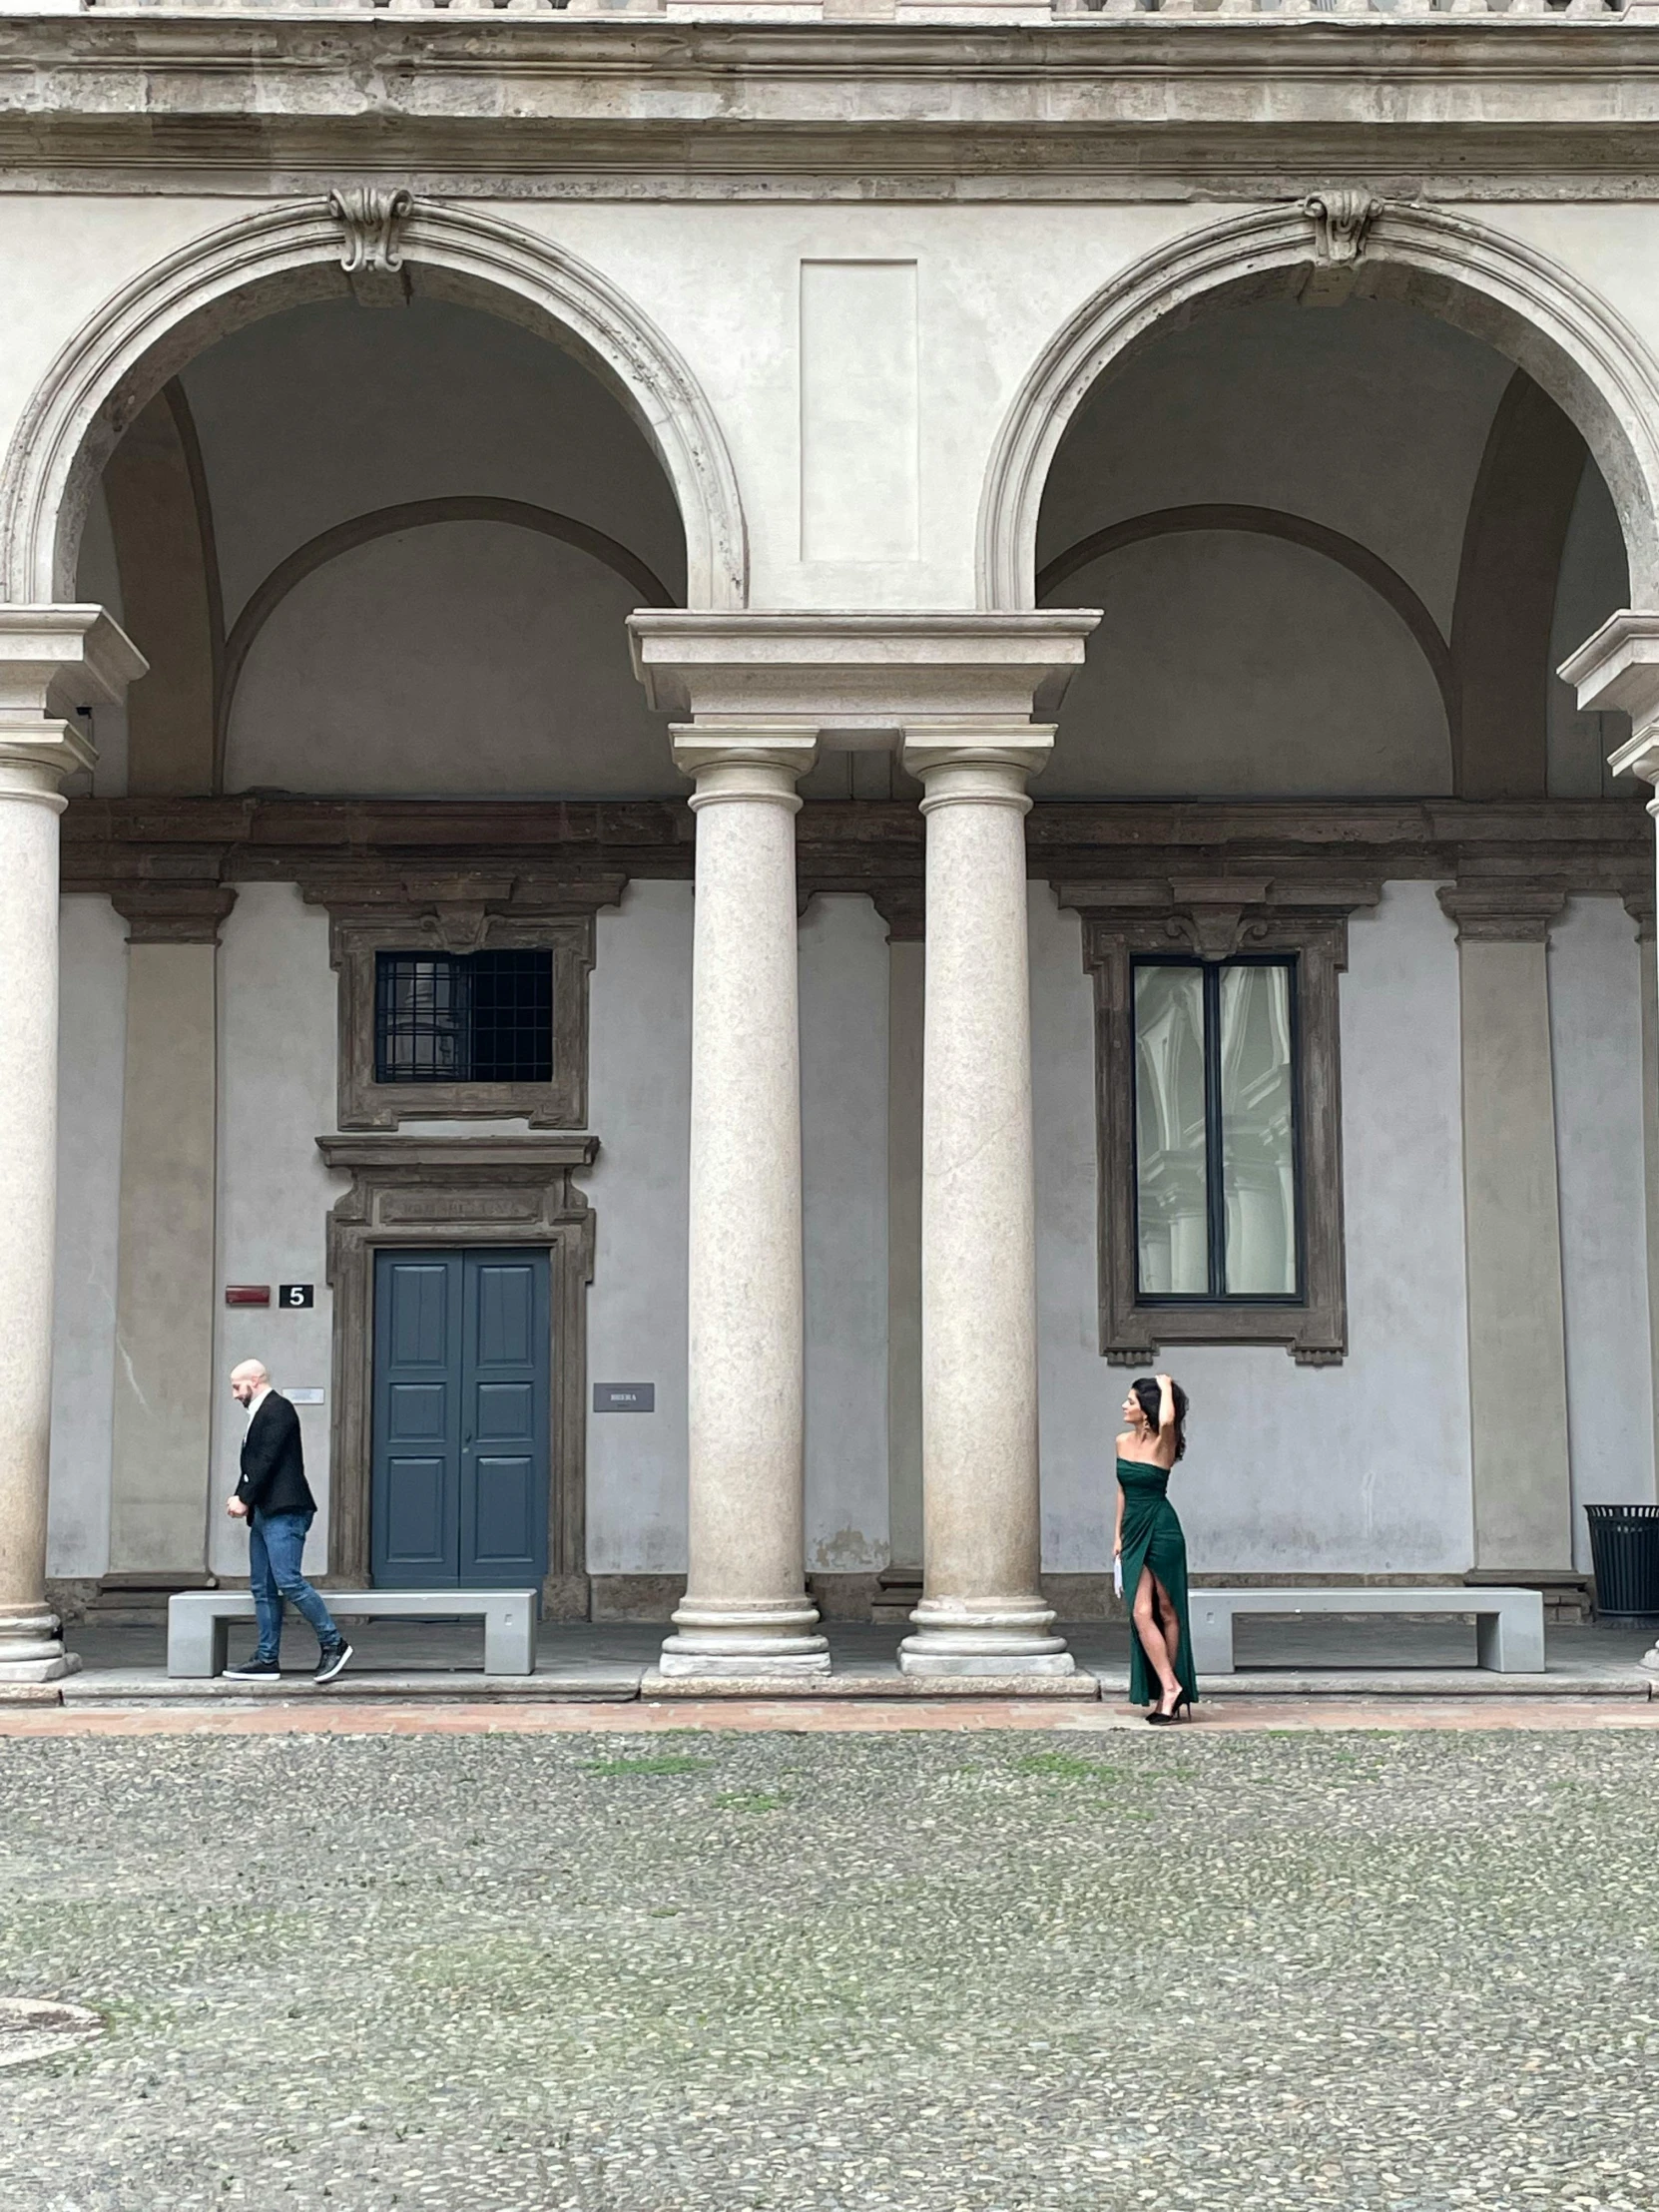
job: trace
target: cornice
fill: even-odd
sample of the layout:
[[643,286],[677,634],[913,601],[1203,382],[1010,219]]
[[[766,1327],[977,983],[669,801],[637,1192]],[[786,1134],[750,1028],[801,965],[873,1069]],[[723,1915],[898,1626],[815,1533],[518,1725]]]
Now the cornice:
[[[341,895],[356,911],[443,892],[476,904],[485,877],[489,904],[588,911],[618,895],[623,878],[688,879],[693,872],[694,819],[685,801],[592,802],[250,799],[72,799],[62,820],[62,887],[130,900],[150,884],[164,901],[168,885],[286,881]],[[1642,801],[1057,802],[1037,799],[1027,819],[1028,871],[1033,877],[1090,889],[1090,903],[1112,903],[1115,891],[1174,879],[1338,886],[1357,879],[1468,880],[1471,871],[1523,884],[1639,897],[1652,892],[1654,835]],[[798,868],[804,892],[918,890],[922,879],[925,828],[918,808],[902,803],[806,804],[797,818]]]
[[122,190],[122,170],[186,190],[205,173],[276,191],[361,169],[423,189],[491,193],[739,194],[782,171],[808,185],[857,175],[861,191],[988,197],[1017,186],[1083,192],[1114,175],[1140,193],[1177,176],[1212,179],[1227,198],[1270,198],[1355,176],[1390,197],[1447,194],[1567,172],[1588,189],[1642,190],[1659,170],[1659,43],[1644,24],[1512,16],[1413,18],[1405,28],[1381,15],[1280,22],[1268,17],[1078,16],[1028,26],[932,26],[866,21],[766,24],[566,15],[193,15],[151,11],[0,18],[0,159],[13,191],[53,178],[76,189]]

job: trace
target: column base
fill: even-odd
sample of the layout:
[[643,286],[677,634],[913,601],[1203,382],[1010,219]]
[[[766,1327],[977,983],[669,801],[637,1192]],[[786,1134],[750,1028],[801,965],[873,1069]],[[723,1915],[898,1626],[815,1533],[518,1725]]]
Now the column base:
[[82,1670],[79,1656],[65,1650],[59,1635],[59,1617],[44,1610],[37,1613],[15,1615],[0,1621],[0,1684],[45,1684]]
[[810,1603],[803,1599],[773,1604],[683,1604],[672,1617],[678,1633],[664,1641],[658,1668],[665,1677],[719,1679],[814,1676],[829,1675],[830,1663],[827,1640],[817,1632],[820,1616]]
[[924,1599],[910,1618],[916,1633],[902,1641],[899,1651],[899,1671],[910,1676],[1066,1676],[1078,1671],[1063,1638],[1049,1633],[1055,1615],[1037,1598],[971,1606],[952,1600]]

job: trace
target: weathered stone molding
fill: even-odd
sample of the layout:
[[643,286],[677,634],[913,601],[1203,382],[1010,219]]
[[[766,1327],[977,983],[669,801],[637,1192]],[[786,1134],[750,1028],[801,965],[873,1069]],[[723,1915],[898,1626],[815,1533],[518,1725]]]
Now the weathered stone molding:
[[[614,901],[627,878],[690,879],[694,821],[686,801],[578,802],[249,798],[72,799],[63,821],[62,877],[65,890],[118,894],[125,886],[184,875],[197,882],[297,881],[320,900],[399,909],[440,895],[463,899],[456,877],[513,881],[512,899],[585,910]],[[1639,801],[1045,802],[1038,797],[1026,821],[1028,874],[1039,880],[1166,879],[1172,875],[1268,875],[1318,864],[1393,879],[1456,880],[1477,866],[1497,866],[1567,892],[1624,894],[1653,884],[1653,834]],[[882,899],[921,895],[924,823],[914,803],[808,803],[797,818],[798,868],[803,891],[861,891]]]
[[123,884],[111,892],[111,903],[128,922],[128,943],[219,944],[221,926],[234,907],[237,894],[233,886],[210,883],[169,883],[165,879]]
[[1436,894],[1445,913],[1456,923],[1458,943],[1547,943],[1550,927],[1564,911],[1566,892],[1552,887],[1536,887],[1511,881],[1489,882],[1472,881],[1441,888]]
[[[266,310],[271,302],[335,297],[342,282],[340,221],[320,199],[267,208],[187,244],[126,283],[64,346],[24,410],[0,475],[0,577],[7,599],[70,598],[85,515],[99,471],[133,413],[198,351]],[[628,404],[664,464],[679,502],[687,543],[688,595],[695,605],[741,607],[747,598],[747,541],[736,474],[714,411],[678,350],[610,279],[561,248],[473,209],[416,199],[403,222],[397,251],[416,289],[499,312],[504,304],[590,353]]]
[[328,1573],[340,1585],[363,1587],[369,1576],[372,1451],[373,1255],[379,1248],[461,1245],[546,1246],[552,1262],[550,1400],[549,1566],[543,1606],[552,1618],[585,1618],[589,1604],[585,1566],[586,1289],[593,1276],[595,1219],[572,1177],[593,1162],[599,1147],[594,1136],[468,1138],[319,1136],[316,1143],[329,1169],[349,1172],[353,1181],[328,1215],[326,1274],[333,1293],[329,1545]]
[[[1367,293],[1414,302],[1506,351],[1572,418],[1610,487],[1623,527],[1635,595],[1659,594],[1659,365],[1645,341],[1591,288],[1540,252],[1459,215],[1391,202],[1375,218],[1364,240]],[[979,511],[977,592],[982,608],[1015,609],[1033,605],[1037,519],[1048,472],[1066,426],[1096,380],[1174,315],[1246,297],[1299,297],[1316,253],[1308,215],[1298,205],[1257,211],[1187,233],[1147,255],[1085,302],[1049,341],[1009,408],[988,465]]]
[[[442,876],[405,871],[309,873],[301,880],[306,901],[326,906],[330,915],[330,961],[338,976],[337,1120],[341,1129],[390,1129],[410,1120],[527,1118],[533,1128],[577,1129],[587,1123],[588,979],[594,962],[594,912],[620,895],[620,878],[600,878],[578,885],[517,875],[457,871]],[[548,1083],[381,1083],[375,1079],[376,956],[382,951],[438,951],[456,954],[512,948],[546,949],[553,957],[553,1057]]]
[[[1347,963],[1347,918],[1381,898],[1382,882],[1308,870],[1279,877],[1186,878],[1056,886],[1062,903],[1081,911],[1085,962],[1095,987],[1101,1352],[1112,1364],[1150,1368],[1161,1346],[1208,1343],[1283,1345],[1301,1365],[1336,1365],[1347,1352],[1346,1262],[1344,1253],[1339,978]],[[1219,960],[1240,951],[1291,953],[1296,957],[1303,1299],[1298,1304],[1144,1303],[1137,1296],[1134,1184],[1132,970],[1136,954],[1173,952]]]
[[[200,193],[203,173],[225,174],[227,114],[256,142],[261,176],[314,173],[320,144],[338,173],[396,171],[422,188],[547,196],[899,199],[957,189],[1097,200],[1105,180],[1114,198],[1271,200],[1294,178],[1342,177],[1357,145],[1372,147],[1376,172],[1463,202],[1474,188],[1497,197],[1604,197],[1608,189],[1607,84],[1647,73],[1646,23],[1585,0],[1558,14],[1535,0],[1431,14],[1413,0],[1390,12],[1345,0],[1338,25],[1300,0],[1255,13],[1241,5],[1069,12],[1050,22],[935,20],[901,0],[902,38],[855,20],[859,0],[807,0],[806,21],[698,20],[695,11],[518,5],[510,11],[350,6],[259,26],[258,66],[250,66],[250,13],[96,0],[86,14],[12,21],[11,98],[0,134],[0,157],[11,174],[43,173],[82,193],[121,188],[139,171],[149,192]],[[1620,169],[1635,181],[1654,170],[1653,121],[1636,102],[1619,120]],[[1446,85],[1479,87],[1473,180],[1468,107]],[[1283,106],[1263,117],[1263,71],[1285,86]],[[1149,80],[1168,96],[1148,105]]]

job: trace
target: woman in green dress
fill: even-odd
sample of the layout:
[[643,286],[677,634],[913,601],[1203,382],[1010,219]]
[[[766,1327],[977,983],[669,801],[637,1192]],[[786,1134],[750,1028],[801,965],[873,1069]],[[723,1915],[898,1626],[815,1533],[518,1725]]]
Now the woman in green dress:
[[1135,1381],[1122,1408],[1127,1427],[1117,1438],[1118,1497],[1114,1550],[1120,1565],[1121,1589],[1131,1602],[1130,1702],[1153,1707],[1145,1716],[1152,1725],[1171,1725],[1185,1711],[1189,1719],[1198,1690],[1191,1655],[1185,1538],[1178,1517],[1166,1494],[1170,1469],[1183,1454],[1187,1395],[1167,1374]]

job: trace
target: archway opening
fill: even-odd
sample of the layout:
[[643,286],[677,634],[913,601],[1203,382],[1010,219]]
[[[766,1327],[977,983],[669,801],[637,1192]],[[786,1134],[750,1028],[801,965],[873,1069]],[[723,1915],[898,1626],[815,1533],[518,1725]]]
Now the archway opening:
[[1604,759],[1620,739],[1612,717],[1580,714],[1554,671],[1561,658],[1629,595],[1628,567],[1615,498],[1576,424],[1530,374],[1488,341],[1382,286],[1334,305],[1305,305],[1276,280],[1264,297],[1236,288],[1159,324],[1118,356],[1070,417],[1044,484],[1036,551],[1038,603],[1104,606],[1085,670],[1070,691],[1044,798],[1378,799],[1598,797],[1615,789]]
[[110,604],[152,664],[129,702],[130,731],[102,717],[98,791],[197,795],[278,791],[319,796],[631,798],[680,795],[659,720],[648,711],[629,664],[625,617],[636,605],[685,603],[687,548],[674,486],[637,413],[584,348],[549,346],[546,333],[420,282],[390,305],[368,308],[340,292],[250,317],[244,301],[232,326],[181,363],[129,421],[88,491],[74,592]]

